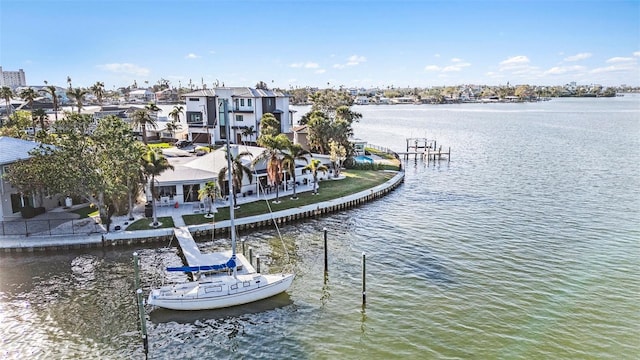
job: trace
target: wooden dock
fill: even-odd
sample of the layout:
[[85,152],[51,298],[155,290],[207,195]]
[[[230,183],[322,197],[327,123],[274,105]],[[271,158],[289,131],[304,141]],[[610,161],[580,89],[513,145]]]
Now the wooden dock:
[[[226,263],[232,255],[232,251],[229,250],[221,252],[202,254],[199,249],[198,246],[187,227],[174,228],[174,235],[178,241],[180,247],[182,251],[187,266],[193,267],[214,265]],[[256,271],[250,263],[242,253],[236,253],[239,274],[246,274],[255,273]]]
[[430,140],[426,138],[406,138],[406,151],[397,153],[408,160],[412,154],[416,159],[419,157],[424,158],[428,161],[442,160],[444,158],[450,161],[451,150],[450,146],[447,150],[443,151],[441,144],[438,148],[436,140]]

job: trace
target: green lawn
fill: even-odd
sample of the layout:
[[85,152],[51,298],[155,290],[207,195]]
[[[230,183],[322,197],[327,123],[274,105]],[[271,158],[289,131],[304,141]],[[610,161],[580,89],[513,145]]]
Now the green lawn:
[[[129,231],[140,230],[147,230],[154,228],[150,226],[153,220],[152,218],[144,218],[136,221],[128,226],[125,230]],[[173,228],[174,226],[173,217],[161,217],[157,219],[161,224],[160,228]]]
[[72,211],[71,212],[75,213],[81,216],[79,217],[81,218],[85,218],[95,216],[99,215],[98,214],[98,210],[90,206],[86,206],[86,207],[79,208]]
[[[299,193],[297,200],[292,200],[289,195],[280,197],[280,203],[276,204],[269,200],[269,205],[272,211],[277,211],[306,205],[325,201],[341,197],[362,191],[379,185],[387,181],[393,177],[396,173],[368,170],[350,170],[342,172],[346,179],[338,180],[323,181],[319,183],[319,195],[312,195],[311,192]],[[243,204],[236,210],[235,214],[236,218],[251,216],[267,213],[269,212],[269,208],[264,200]],[[212,219],[206,219],[203,214],[195,214],[191,215],[184,215],[183,218],[187,225],[210,223]],[[218,208],[218,213],[215,214],[215,221],[229,220],[229,208]]]

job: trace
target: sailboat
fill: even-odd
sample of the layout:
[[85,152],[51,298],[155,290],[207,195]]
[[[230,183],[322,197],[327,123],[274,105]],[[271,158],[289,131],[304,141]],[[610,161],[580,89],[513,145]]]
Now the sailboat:
[[251,303],[271,297],[286,291],[292,284],[294,277],[294,273],[268,274],[257,273],[250,264],[239,264],[239,258],[236,254],[236,239],[233,189],[230,141],[230,128],[228,120],[228,103],[225,99],[223,103],[227,137],[226,142],[228,178],[231,245],[232,249],[228,252],[216,253],[215,256],[226,256],[226,260],[212,265],[175,267],[167,268],[168,271],[176,271],[189,272],[197,274],[197,279],[188,282],[163,286],[152,290],[148,298],[147,303],[154,306],[174,310],[205,310],[223,308]]

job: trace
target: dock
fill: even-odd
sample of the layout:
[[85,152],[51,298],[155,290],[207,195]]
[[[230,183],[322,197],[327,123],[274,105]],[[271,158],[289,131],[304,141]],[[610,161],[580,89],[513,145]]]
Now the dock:
[[419,157],[424,158],[428,161],[442,160],[444,157],[450,162],[451,148],[443,150],[442,145],[438,147],[436,139],[431,140],[424,138],[406,138],[406,151],[397,153],[405,158],[407,161],[412,154],[416,159]]
[[[232,251],[230,250],[219,252],[202,254],[191,233],[187,227],[179,227],[174,229],[174,235],[178,242],[186,263],[185,265],[191,267],[207,266],[226,263],[232,255]],[[239,274],[249,274],[257,272],[252,265],[242,253],[236,253],[237,263],[237,270]]]

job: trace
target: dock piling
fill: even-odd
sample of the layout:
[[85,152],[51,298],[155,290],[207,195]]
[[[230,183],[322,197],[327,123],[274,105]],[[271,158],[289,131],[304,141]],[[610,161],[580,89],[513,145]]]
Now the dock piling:
[[363,308],[366,304],[366,255],[364,251],[362,254],[362,302]]

